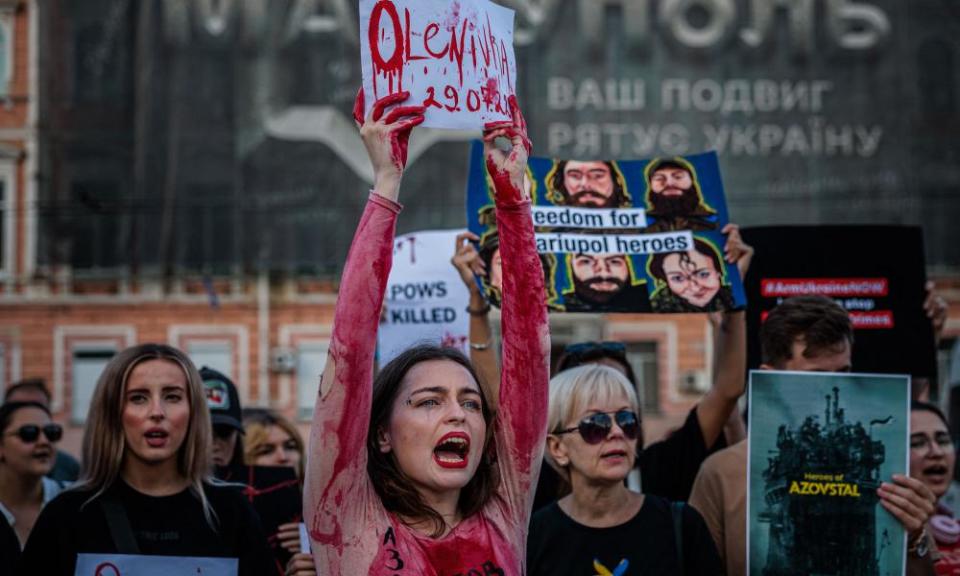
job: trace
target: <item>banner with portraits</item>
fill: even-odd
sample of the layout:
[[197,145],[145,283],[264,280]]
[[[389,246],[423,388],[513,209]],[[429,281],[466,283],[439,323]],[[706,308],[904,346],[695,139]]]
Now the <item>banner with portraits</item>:
[[[714,152],[694,155],[637,160],[566,160],[530,157],[524,183],[532,198],[536,241],[546,280],[546,302],[551,311],[600,313],[621,312],[685,313],[717,311],[744,307],[746,300],[737,268],[723,260],[725,237],[721,231],[729,221],[717,156]],[[486,264],[487,276],[479,279],[490,302],[499,306],[502,280],[492,185],[486,173],[481,142],[473,143],[467,194],[468,228],[481,237],[479,251]]]

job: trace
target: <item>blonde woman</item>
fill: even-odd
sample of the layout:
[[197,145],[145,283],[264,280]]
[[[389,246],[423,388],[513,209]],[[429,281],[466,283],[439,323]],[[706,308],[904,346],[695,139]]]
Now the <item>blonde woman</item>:
[[259,521],[248,502],[235,488],[211,483],[211,429],[200,376],[190,360],[181,351],[165,345],[147,344],[125,349],[112,359],[99,379],[91,403],[83,444],[85,472],[78,485],[57,497],[42,512],[27,543],[21,563],[36,574],[73,576],[80,555],[130,554],[149,557],[143,561],[158,563],[161,556],[200,557],[227,573],[259,575],[276,573]]
[[629,491],[624,481],[633,468],[640,429],[639,404],[635,389],[621,372],[608,366],[592,364],[563,371],[551,380],[548,418],[547,461],[573,487],[570,494],[536,513],[530,527],[527,569],[528,576],[551,576],[557,574],[576,574],[719,575],[722,571],[717,551],[701,516],[690,506],[673,504],[664,498]]
[[[304,442],[294,424],[284,417],[269,410],[252,409],[244,415],[244,463],[249,466],[268,466],[289,467],[294,469],[302,486],[304,465]],[[289,564],[287,555],[297,555],[305,557],[304,565],[312,569],[313,563],[309,554],[301,554],[299,522],[302,516],[302,512],[294,521],[279,525],[277,533],[268,539],[272,546],[280,546],[286,553],[276,550],[279,561]]]
[[281,415],[268,411],[255,411],[244,417],[243,421],[245,442],[244,451],[244,462],[250,466],[283,466],[295,468],[298,478],[303,479],[304,461],[304,442],[295,425]]

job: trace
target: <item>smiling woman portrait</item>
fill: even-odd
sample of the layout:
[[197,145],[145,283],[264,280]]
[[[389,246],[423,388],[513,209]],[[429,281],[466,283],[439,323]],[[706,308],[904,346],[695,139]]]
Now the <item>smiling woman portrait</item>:
[[275,574],[270,552],[255,513],[238,489],[213,483],[211,476],[210,425],[200,375],[185,353],[163,344],[145,344],[120,351],[105,368],[94,390],[83,441],[84,471],[78,484],[60,495],[44,509],[24,550],[23,565],[40,574],[73,576],[79,555],[129,554],[148,557],[165,556],[206,557],[219,566],[236,566],[239,575]]

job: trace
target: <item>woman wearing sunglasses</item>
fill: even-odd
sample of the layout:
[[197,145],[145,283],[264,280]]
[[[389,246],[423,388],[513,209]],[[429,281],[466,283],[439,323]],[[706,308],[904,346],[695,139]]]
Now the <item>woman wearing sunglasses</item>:
[[101,373],[91,401],[83,442],[84,470],[79,483],[49,504],[41,514],[25,548],[21,564],[33,573],[49,576],[73,576],[82,567],[112,562],[103,555],[135,555],[139,562],[172,570],[168,556],[202,558],[207,565],[204,573],[251,575],[276,574],[272,558],[258,519],[243,494],[234,487],[213,483],[211,473],[211,427],[200,375],[185,353],[166,345],[146,344],[126,349],[115,356]]
[[711,536],[699,514],[689,506],[672,504],[664,498],[629,491],[624,481],[633,467],[640,433],[639,404],[634,388],[619,371],[607,366],[591,364],[561,372],[551,380],[548,421],[547,461],[572,487],[571,493],[536,513],[531,524],[527,563],[529,576],[553,576],[557,574],[596,574],[602,576],[633,574],[674,576],[679,575],[718,575],[723,571]]
[[46,477],[52,468],[55,460],[55,444],[62,437],[62,427],[52,422],[48,407],[36,402],[9,402],[0,407],[0,490],[0,510],[6,521],[15,531],[21,547],[26,541],[43,507],[62,490],[62,484]]
[[[411,129],[423,120],[424,107],[401,105],[409,93],[399,93],[376,102],[366,120],[356,115],[374,169],[375,183],[359,225],[342,276],[331,345],[312,424],[305,499],[306,524],[319,574],[414,575],[493,574],[515,576],[521,575],[531,499],[544,439],[549,342],[542,272],[534,241],[529,196],[523,193],[522,177],[530,147],[515,99],[510,97],[512,120],[485,127],[484,144],[487,170],[493,180],[505,283],[503,293],[503,365],[498,416],[494,419],[470,361],[453,349],[417,345],[383,367],[374,382],[372,372],[379,314],[391,263],[399,186],[406,158],[406,145]],[[494,144],[500,136],[509,140],[513,148],[507,153]],[[356,110],[364,110],[361,97]]]

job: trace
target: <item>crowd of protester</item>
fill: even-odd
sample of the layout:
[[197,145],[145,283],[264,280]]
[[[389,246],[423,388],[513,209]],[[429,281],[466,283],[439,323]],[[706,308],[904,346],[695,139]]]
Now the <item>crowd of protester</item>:
[[[184,352],[163,344],[142,344],[117,353],[100,376],[90,404],[80,463],[56,447],[64,429],[51,418],[49,393],[39,379],[9,386],[0,412],[0,554],[5,573],[73,576],[80,556],[118,554],[213,558],[242,575],[453,574],[544,575],[573,574],[744,575],[746,547],[746,434],[738,404],[745,390],[747,328],[743,309],[710,314],[717,349],[712,386],[673,433],[645,446],[638,379],[620,342],[586,342],[567,346],[550,379],[550,346],[542,270],[534,246],[529,194],[523,184],[530,144],[517,102],[511,99],[511,121],[489,124],[483,135],[486,164],[494,188],[503,282],[500,343],[494,342],[488,306],[474,278],[488,271],[470,232],[458,236],[452,261],[470,292],[470,356],[440,346],[416,345],[375,371],[376,335],[390,264],[409,134],[423,119],[424,107],[405,105],[402,92],[377,101],[367,118],[356,118],[376,177],[343,271],[328,361],[322,376],[308,447],[292,422],[269,410],[242,407],[235,384],[222,372],[194,365]],[[936,406],[916,400],[911,413],[910,475],[887,478],[877,491],[882,505],[908,532],[908,574],[950,574],[960,563],[960,524],[947,504],[956,456],[947,420]],[[760,333],[764,369],[836,372],[852,371],[853,329],[846,312],[830,298],[796,296],[771,311]],[[726,227],[725,259],[747,275],[753,252],[733,225]],[[265,495],[284,489],[295,496],[296,508],[270,528]],[[942,329],[946,306],[932,295],[926,305],[934,330]],[[261,468],[279,469],[276,476],[261,475]]]

